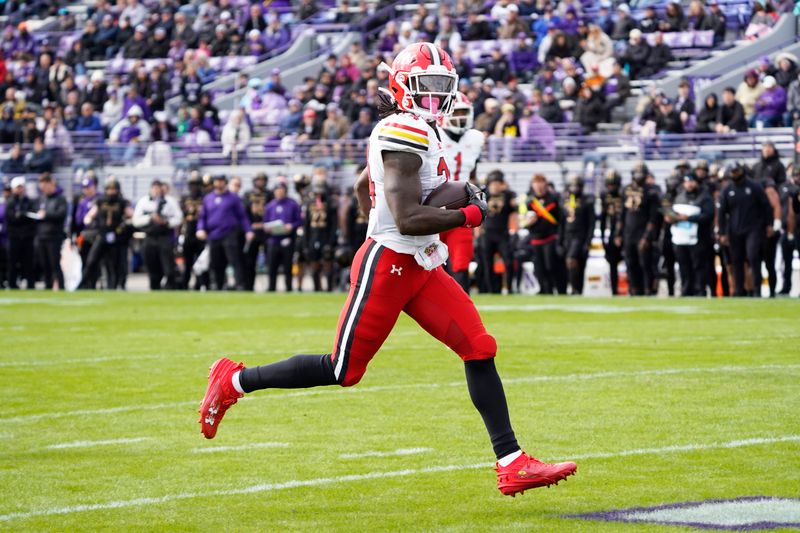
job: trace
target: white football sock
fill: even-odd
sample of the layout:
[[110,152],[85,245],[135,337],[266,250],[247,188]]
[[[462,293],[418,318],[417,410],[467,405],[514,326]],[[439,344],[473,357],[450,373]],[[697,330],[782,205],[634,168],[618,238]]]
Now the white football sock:
[[244,394],[245,392],[242,388],[240,381],[240,372],[242,371],[238,371],[233,374],[232,379],[232,384],[235,390],[241,394]]
[[518,450],[501,458],[497,462],[501,467],[505,467],[512,463],[515,459],[522,455],[522,450]]

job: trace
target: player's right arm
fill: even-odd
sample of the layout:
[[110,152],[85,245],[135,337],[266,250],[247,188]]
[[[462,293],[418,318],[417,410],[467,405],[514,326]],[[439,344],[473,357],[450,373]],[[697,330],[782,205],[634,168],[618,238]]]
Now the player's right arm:
[[430,235],[463,226],[467,223],[467,215],[460,210],[447,210],[429,206],[421,205],[422,191],[419,173],[422,163],[420,156],[409,152],[382,151],[382,155],[384,167],[384,192],[387,203],[400,233],[406,235]]

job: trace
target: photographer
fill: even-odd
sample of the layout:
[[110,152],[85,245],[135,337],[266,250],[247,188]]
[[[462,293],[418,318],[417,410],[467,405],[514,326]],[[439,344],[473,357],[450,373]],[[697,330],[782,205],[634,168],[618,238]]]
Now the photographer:
[[144,260],[148,273],[151,290],[160,290],[162,286],[162,279],[166,277],[165,289],[176,289],[175,283],[174,230],[181,224],[182,214],[176,199],[164,195],[162,181],[154,180],[151,184],[149,195],[141,198],[137,203],[134,211],[133,220],[134,227],[145,232],[146,236],[144,240],[143,251]]

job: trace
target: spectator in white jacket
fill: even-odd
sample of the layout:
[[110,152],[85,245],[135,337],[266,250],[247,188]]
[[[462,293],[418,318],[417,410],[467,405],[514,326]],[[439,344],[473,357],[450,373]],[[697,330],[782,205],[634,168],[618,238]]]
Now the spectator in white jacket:
[[221,140],[223,148],[223,156],[229,156],[234,153],[239,153],[245,151],[251,138],[250,126],[245,119],[244,112],[240,109],[236,109],[230,116],[221,133]]

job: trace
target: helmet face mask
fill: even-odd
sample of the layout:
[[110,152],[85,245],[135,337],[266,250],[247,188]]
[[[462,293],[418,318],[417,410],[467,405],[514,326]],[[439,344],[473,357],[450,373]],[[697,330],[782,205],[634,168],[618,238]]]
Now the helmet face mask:
[[414,43],[398,54],[389,70],[390,78],[390,91],[400,108],[430,122],[439,120],[452,113],[456,98],[458,81],[458,76],[448,55],[440,48],[429,43]]
[[448,132],[457,135],[461,135],[473,128],[474,120],[474,113],[472,105],[464,94],[460,92],[457,95],[452,113],[441,120],[441,126]]

